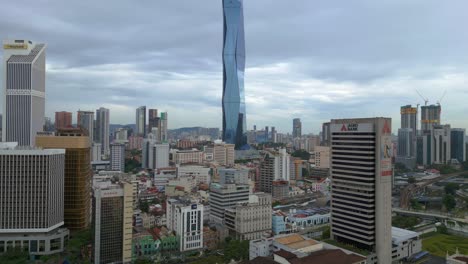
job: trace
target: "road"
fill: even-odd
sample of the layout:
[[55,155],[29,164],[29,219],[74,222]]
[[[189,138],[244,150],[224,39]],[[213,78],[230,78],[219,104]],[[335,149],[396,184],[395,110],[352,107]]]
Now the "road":
[[422,218],[428,218],[441,219],[454,220],[460,222],[467,223],[468,225],[468,220],[460,218],[455,218],[448,215],[447,215],[432,213],[425,212],[411,211],[400,208],[393,208],[392,211],[396,213],[403,214],[403,215],[416,216]]
[[407,209],[409,208],[409,204],[413,195],[417,192],[421,190],[425,187],[439,181],[453,177],[459,176],[460,175],[467,172],[456,172],[458,173],[446,174],[426,181],[420,182],[416,184],[410,184],[403,189],[400,194],[400,207],[403,209]]

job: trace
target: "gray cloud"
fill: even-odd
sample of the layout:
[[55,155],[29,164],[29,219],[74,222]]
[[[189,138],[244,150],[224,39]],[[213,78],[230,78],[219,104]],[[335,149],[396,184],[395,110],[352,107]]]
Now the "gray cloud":
[[[302,117],[305,131],[317,132],[321,122],[331,118],[367,116],[391,116],[398,122],[399,105],[423,103],[414,90],[419,88],[434,104],[446,89],[447,95],[443,102],[443,120],[459,127],[468,127],[466,113],[468,54],[465,49],[468,45],[468,35],[466,31],[468,2],[456,0],[442,6],[439,1],[370,1],[307,1],[244,0],[247,58],[246,85],[248,125],[274,126],[285,132],[291,131],[292,117]],[[22,1],[4,2],[0,11],[0,37],[5,38],[25,38],[47,43],[48,78],[47,89],[47,115],[52,117],[54,111],[66,110],[93,109],[103,106],[111,107],[111,122],[127,123],[134,122],[134,109],[141,104],[169,111],[171,127],[199,125],[221,127],[221,110],[220,106],[222,78],[221,50],[222,46],[222,13],[220,0],[200,1],[181,0],[177,1],[146,0],[130,1]]]

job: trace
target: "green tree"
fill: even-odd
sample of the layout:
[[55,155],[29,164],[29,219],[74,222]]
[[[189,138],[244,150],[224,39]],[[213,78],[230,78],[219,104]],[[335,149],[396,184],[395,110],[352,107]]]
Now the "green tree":
[[229,243],[228,241],[224,250],[224,258],[225,262],[230,262],[233,258],[235,261],[248,260],[249,256],[249,241],[247,240],[243,241],[237,240],[230,240]]
[[453,195],[447,194],[443,196],[443,203],[447,210],[448,211],[450,211],[455,208],[456,204],[456,201]]
[[28,263],[28,259],[29,255],[28,252],[22,251],[21,248],[8,248],[6,252],[1,254],[0,257],[0,263],[5,264],[23,264]]
[[331,234],[330,227],[329,227],[323,231],[321,238],[324,239],[330,239]]
[[444,188],[446,194],[453,195],[455,195],[456,191],[459,189],[459,185],[455,183],[448,183]]
[[413,184],[417,181],[416,180],[414,176],[410,176],[409,178],[408,176],[408,182],[409,184]]
[[297,150],[292,153],[291,156],[301,158],[303,160],[309,160],[311,154],[305,150],[304,150],[300,149],[302,150]]

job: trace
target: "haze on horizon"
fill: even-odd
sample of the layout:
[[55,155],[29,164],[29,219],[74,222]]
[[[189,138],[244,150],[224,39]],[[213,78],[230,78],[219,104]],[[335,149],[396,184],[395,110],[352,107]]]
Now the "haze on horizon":
[[[416,88],[435,105],[446,89],[447,93],[442,102],[442,124],[448,123],[455,127],[467,128],[468,96],[468,35],[466,30],[468,2],[460,0],[451,1],[449,5],[440,5],[440,1],[340,1],[318,1],[296,0],[293,5],[288,1],[244,0],[246,55],[245,87],[248,129],[273,125],[281,132],[292,132],[292,118],[301,117],[304,133],[318,132],[322,123],[333,118],[384,116],[393,117],[395,132],[399,125],[399,107],[408,104],[425,104],[415,90]],[[2,39],[28,39],[48,44],[47,57],[46,116],[53,118],[54,111],[72,111],[76,121],[76,110],[94,110],[102,106],[111,109],[111,123],[135,123],[135,109],[141,105],[169,112],[169,128],[196,126],[221,127],[222,61],[222,14],[221,1],[91,1],[67,2],[54,0],[44,3],[21,0],[5,2],[0,10],[0,35]]]

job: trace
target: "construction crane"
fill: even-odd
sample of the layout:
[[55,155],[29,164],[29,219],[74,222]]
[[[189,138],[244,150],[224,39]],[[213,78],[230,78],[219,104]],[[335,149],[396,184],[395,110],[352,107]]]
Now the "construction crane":
[[445,97],[447,90],[445,90],[443,94],[439,100],[437,101],[437,105],[441,106],[440,105],[440,104],[443,98]]
[[427,106],[428,100],[429,102],[428,98],[426,98],[416,89],[415,89],[418,94],[424,101],[425,102],[425,106]]

